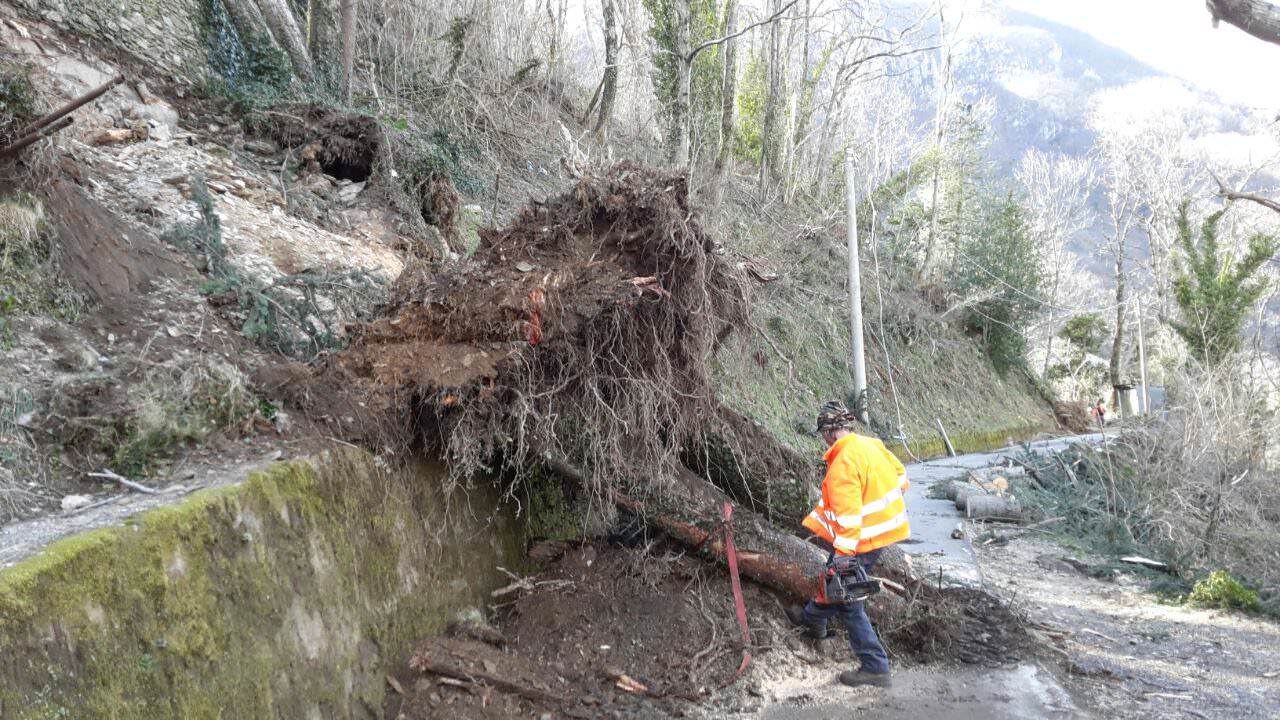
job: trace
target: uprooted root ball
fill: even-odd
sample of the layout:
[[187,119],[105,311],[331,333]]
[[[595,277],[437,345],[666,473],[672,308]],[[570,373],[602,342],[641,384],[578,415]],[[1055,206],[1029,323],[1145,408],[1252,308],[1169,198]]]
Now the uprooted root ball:
[[481,245],[473,257],[439,272],[406,272],[393,290],[389,315],[363,327],[332,368],[367,393],[369,416],[379,407],[399,418],[395,441],[404,448],[416,442],[443,453],[459,479],[498,465],[518,472],[547,457],[559,457],[582,469],[599,493],[631,478],[655,485],[672,476],[680,455],[718,408],[707,362],[723,338],[747,321],[747,300],[744,279],[719,253],[690,210],[686,177],[623,162],[601,176],[587,176],[571,191],[546,202],[530,204],[509,228],[481,232]]

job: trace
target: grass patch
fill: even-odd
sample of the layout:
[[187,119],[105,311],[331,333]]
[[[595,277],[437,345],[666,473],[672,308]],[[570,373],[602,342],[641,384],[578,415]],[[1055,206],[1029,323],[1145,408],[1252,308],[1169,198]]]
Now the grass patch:
[[85,304],[84,300],[61,275],[53,253],[43,208],[36,199],[28,195],[14,195],[0,201],[0,343],[11,343],[13,339],[13,319],[21,315],[41,315],[71,321],[78,317]]
[[100,438],[103,449],[109,452],[113,470],[126,475],[141,475],[154,468],[158,463],[171,457],[177,448],[187,443],[203,442],[215,433],[232,428],[259,411],[261,403],[249,388],[243,375],[233,365],[214,359],[181,368],[166,366],[153,369],[143,382],[130,389],[130,402],[134,412],[126,421],[107,430]]

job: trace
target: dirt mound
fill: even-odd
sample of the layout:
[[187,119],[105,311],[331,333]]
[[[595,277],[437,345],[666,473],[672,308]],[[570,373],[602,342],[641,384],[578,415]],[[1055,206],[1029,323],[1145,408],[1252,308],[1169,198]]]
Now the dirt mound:
[[995,666],[1018,661],[1038,652],[1038,644],[1028,631],[1026,622],[1009,607],[987,592],[960,588],[953,588],[942,591],[932,591],[915,602],[906,603],[892,614],[878,616],[880,633],[893,659],[922,663],[951,663],[958,660],[965,663]]
[[[528,591],[500,606],[498,629],[505,652],[491,643],[460,637],[431,638],[421,645],[400,684],[411,690],[398,711],[411,720],[449,716],[457,719],[535,716],[542,712],[573,717],[668,717],[682,701],[704,701],[733,678],[741,660],[740,632],[735,620],[726,574],[695,559],[657,549],[627,549],[601,543],[572,548],[543,574],[526,580]],[[770,646],[780,642],[777,603],[769,594],[753,586],[745,586],[745,600],[751,614],[754,646]]]
[[[752,642],[753,666],[736,691],[720,692],[735,676],[742,654],[726,572],[686,555],[672,553],[677,547],[660,540],[648,547],[631,549],[603,543],[558,548],[562,553],[541,574],[515,582],[498,598],[496,626],[455,625],[454,636],[426,639],[394,682],[405,692],[389,698],[386,716],[417,720],[447,716],[460,720],[476,718],[536,717],[549,712],[554,717],[600,718],[680,716],[688,702],[721,704],[758,686],[759,676],[793,663],[829,663],[832,674],[854,663],[843,628],[836,627],[835,636],[816,646],[785,625],[778,599],[755,585],[744,585]],[[996,667],[1039,653],[1021,618],[990,595],[978,591],[954,589],[875,620],[895,665],[961,662]]]
[[1090,432],[1092,427],[1089,408],[1084,401],[1059,401],[1054,403],[1053,409],[1056,421],[1063,428],[1073,433],[1080,434]]
[[309,164],[314,163],[313,170],[321,171],[335,178],[361,182],[369,179],[385,145],[385,138],[377,119],[370,116],[342,112],[317,105],[303,104],[285,104],[247,116],[244,125],[251,134],[269,138],[283,147],[298,149],[299,159]]
[[[43,202],[57,250],[60,268],[69,280],[92,300],[118,307],[149,291],[158,278],[181,278],[190,273],[172,253],[144,230],[120,220],[105,206],[88,193],[70,177],[56,177],[41,187]],[[127,316],[133,311],[121,309],[122,315]]]
[[420,269],[402,274],[385,317],[356,331],[352,345],[329,366],[345,386],[362,388],[369,398],[364,406],[395,419],[396,445],[420,444],[443,454],[459,477],[490,467],[495,458],[517,473],[542,457],[560,457],[581,468],[598,490],[641,476],[652,483],[674,475],[683,451],[718,410],[707,362],[721,340],[747,320],[745,280],[702,231],[689,204],[686,177],[622,162],[601,176],[587,176],[569,192],[548,201],[531,203],[507,229],[483,231],[477,253],[438,272]]

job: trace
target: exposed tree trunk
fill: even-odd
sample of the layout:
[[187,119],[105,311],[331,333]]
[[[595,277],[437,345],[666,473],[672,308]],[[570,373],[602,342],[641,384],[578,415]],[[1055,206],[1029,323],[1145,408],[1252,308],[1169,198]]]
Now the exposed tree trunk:
[[[762,197],[769,182],[776,181],[779,176],[780,153],[777,140],[779,107],[783,93],[782,80],[783,64],[781,42],[781,27],[775,23],[770,25],[767,55],[768,83],[761,134],[761,158],[759,184],[760,193]],[[771,0],[771,12],[780,12],[781,0]]]
[[341,91],[342,101],[346,104],[350,105],[352,94],[352,82],[355,51],[356,31],[355,25],[357,0],[341,0],[341,19],[340,31],[342,38],[342,84]]
[[250,0],[223,0],[223,5],[227,11],[230,20],[243,46],[247,46],[255,42],[264,42],[273,43],[274,41],[257,6]]
[[1206,0],[1206,6],[1212,17],[1214,28],[1223,20],[1253,36],[1268,42],[1280,44],[1280,7],[1264,0]]
[[276,40],[289,57],[295,73],[299,79],[308,82],[314,80],[314,67],[303,36],[285,0],[257,0],[258,6],[266,23]]
[[598,104],[603,87],[603,75],[601,80],[597,85],[582,116],[579,121],[582,126],[586,127]]
[[[724,187],[730,170],[736,123],[736,92],[737,70],[736,54],[737,38],[731,38],[725,41],[722,83],[722,112],[720,128],[720,139],[712,177],[706,191],[705,200],[707,206],[713,209],[718,208],[722,200]],[[725,0],[725,36],[731,36],[736,31],[737,7],[737,0]]]
[[605,46],[605,66],[602,85],[599,113],[594,132],[598,140],[602,141],[606,139],[616,92],[618,69],[619,34],[618,33],[615,0],[603,0],[603,11]]
[[[1046,353],[1042,374],[1042,378],[1047,380],[1051,363],[1053,346],[1055,337],[1055,330],[1054,323],[1050,321],[1046,323],[1047,330]],[[1059,256],[1059,261],[1055,264],[1054,269],[1053,282],[1051,289],[1050,300],[1056,305],[1058,301],[1058,297],[1060,289],[1062,269],[1065,264],[1065,259]]]
[[675,138],[672,154],[672,164],[679,168],[687,168],[690,161],[691,90],[693,58],[690,57],[692,12],[690,0],[678,0],[675,4],[676,12],[675,45],[677,87],[672,119]]
[[1109,367],[1110,382],[1114,388],[1122,383],[1122,358],[1124,347],[1124,342],[1126,311],[1126,300],[1127,286],[1124,267],[1125,256],[1122,249],[1117,255],[1115,260],[1116,302],[1116,320]]

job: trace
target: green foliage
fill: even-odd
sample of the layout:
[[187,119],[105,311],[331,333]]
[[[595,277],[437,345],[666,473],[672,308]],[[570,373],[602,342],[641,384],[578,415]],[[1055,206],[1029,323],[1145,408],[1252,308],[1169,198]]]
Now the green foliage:
[[220,221],[207,188],[200,179],[193,181],[193,197],[201,215],[196,221],[174,227],[162,237],[171,244],[204,257],[207,261],[210,280],[202,289],[206,294],[231,296],[234,300],[242,332],[246,337],[287,356],[310,361],[321,352],[343,346],[338,331],[343,318],[358,318],[384,296],[384,282],[360,268],[335,273],[310,270],[280,278],[267,285],[243,276],[229,260],[221,235]]
[[1048,372],[1049,379],[1058,380],[1073,378],[1073,388],[1070,392],[1076,396],[1083,390],[1090,391],[1102,383],[1104,372],[1103,364],[1089,364],[1089,354],[1096,352],[1111,332],[1107,322],[1099,313],[1085,313],[1071,318],[1056,335],[1067,343],[1064,361],[1050,365]]
[[1188,201],[1183,201],[1177,216],[1178,238],[1183,257],[1181,266],[1173,284],[1174,298],[1181,317],[1171,325],[1187,344],[1193,355],[1211,366],[1216,366],[1240,349],[1241,343],[1240,331],[1249,309],[1268,291],[1267,279],[1258,276],[1262,265],[1280,250],[1280,245],[1274,237],[1258,234],[1250,238],[1243,258],[1237,260],[1220,249],[1218,235],[1220,222],[1225,210],[1212,213],[1199,228],[1199,238],[1188,217]]
[[6,61],[0,63],[0,140],[5,144],[16,138],[17,132],[40,115],[40,104],[34,88],[30,80],[30,66]]
[[446,177],[459,192],[470,195],[477,195],[489,189],[488,182],[474,174],[467,166],[467,161],[479,158],[479,149],[464,138],[451,134],[447,129],[437,128],[428,132],[410,132],[396,140],[403,154],[400,165],[406,188],[416,192],[417,188],[437,177]]
[[286,55],[266,33],[247,38],[240,37],[232,24],[225,8],[219,0],[205,0],[201,5],[200,29],[202,39],[208,51],[208,62],[215,75],[206,79],[201,91],[205,96],[227,98],[240,113],[267,107],[278,102],[288,94],[293,78],[292,65]]
[[1051,531],[1065,544],[1090,553],[1117,559],[1124,555],[1136,554],[1163,559],[1162,554],[1151,545],[1158,538],[1160,529],[1143,498],[1139,472],[1118,453],[1103,454],[1083,445],[1075,445],[1053,457],[1049,454],[1027,453],[1023,460],[1037,469],[1035,480],[1015,480],[1015,494],[1031,512],[1044,517],[1063,517],[1062,521],[1052,524]]
[[937,210],[938,238],[939,250],[947,248],[959,248],[975,240],[976,236],[988,231],[989,200],[984,195],[989,179],[989,164],[984,155],[989,130],[976,114],[976,110],[971,104],[961,102],[953,109],[946,146],[937,159],[941,166],[942,204]]
[[965,236],[959,249],[964,261],[960,263],[955,280],[956,288],[961,293],[985,298],[969,306],[966,323],[970,329],[981,334],[987,353],[998,370],[1004,371],[1023,364],[1027,343],[1025,330],[1042,304],[1036,298],[1045,278],[1039,255],[1027,229],[1024,211],[1011,195],[986,207],[982,231]]
[[17,306],[17,299],[13,294],[6,291],[0,290],[0,349],[7,349],[13,346],[14,334],[12,322],[12,316]]
[[767,100],[767,87],[764,62],[760,55],[752,54],[737,87],[737,118],[735,133],[734,153],[738,159],[744,161],[759,162],[762,150],[763,135],[764,106]]
[[[691,9],[691,47],[715,38],[720,28],[717,18],[718,4],[715,0],[641,0],[653,21],[648,36],[656,49],[653,55],[654,73],[653,82],[664,120],[673,138],[677,129],[671,125],[678,87],[678,65],[675,54],[676,40],[676,3],[689,2]],[[724,61],[717,45],[704,51],[694,59],[691,81],[690,116],[691,139],[695,148],[699,137],[714,137],[719,125],[720,109],[720,87]]]
[[1096,351],[1108,336],[1110,331],[1105,319],[1099,313],[1085,313],[1071,318],[1058,333],[1059,337],[1068,342],[1069,346],[1082,354]]
[[1186,597],[1187,604],[1197,607],[1220,609],[1234,609],[1257,612],[1260,608],[1260,598],[1257,592],[1246,587],[1224,570],[1217,570],[1195,584],[1192,590]]

